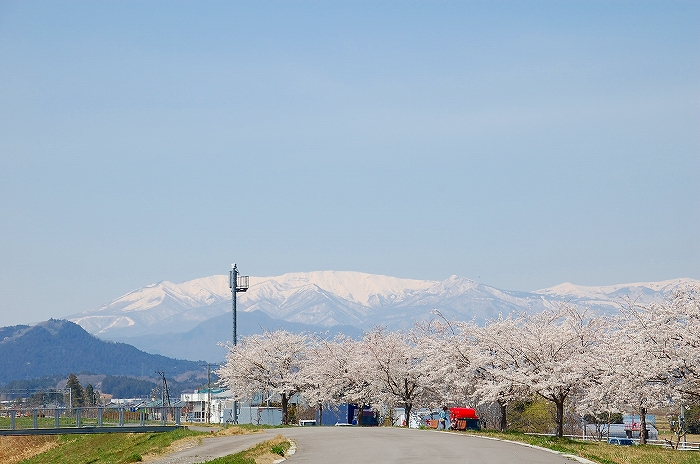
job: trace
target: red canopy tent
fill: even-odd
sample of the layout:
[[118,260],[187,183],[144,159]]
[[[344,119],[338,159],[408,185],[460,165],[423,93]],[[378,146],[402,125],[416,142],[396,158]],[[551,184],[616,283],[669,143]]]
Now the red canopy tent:
[[450,419],[453,429],[457,430],[476,429],[480,429],[480,422],[475,410],[474,408],[454,407],[450,409]]

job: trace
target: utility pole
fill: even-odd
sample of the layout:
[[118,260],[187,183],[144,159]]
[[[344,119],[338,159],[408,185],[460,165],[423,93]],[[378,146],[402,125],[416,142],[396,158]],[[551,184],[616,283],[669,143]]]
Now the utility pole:
[[249,276],[240,276],[236,264],[234,263],[230,272],[230,278],[229,285],[232,291],[232,314],[233,318],[232,331],[232,342],[234,346],[237,345],[237,311],[236,307],[237,303],[237,299],[236,294],[239,292],[246,292],[249,286]]
[[210,375],[211,373],[210,369],[210,365],[208,362],[207,367],[207,374],[208,378],[207,391],[207,423],[210,424],[211,422],[211,379]]
[[[249,276],[239,276],[237,265],[234,263],[229,275],[229,283],[232,293],[232,343],[234,347],[237,345],[237,311],[236,306],[237,302],[237,298],[236,294],[239,292],[246,292],[249,286]],[[237,401],[234,401],[233,408],[233,415],[234,423],[238,423]]]

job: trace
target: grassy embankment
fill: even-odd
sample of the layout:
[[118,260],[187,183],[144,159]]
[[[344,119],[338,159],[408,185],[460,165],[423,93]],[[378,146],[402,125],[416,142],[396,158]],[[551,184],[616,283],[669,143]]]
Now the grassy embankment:
[[[83,464],[90,463],[123,464],[148,461],[162,454],[194,446],[204,437],[213,435],[187,429],[181,429],[170,432],[154,433],[117,433],[74,435],[40,436],[0,436],[0,461],[4,464]],[[214,435],[231,435],[253,433],[261,429],[251,426],[234,426],[223,429]]]
[[285,455],[291,445],[289,441],[281,435],[277,435],[275,438],[259,444],[247,450],[238,453],[208,461],[204,464],[270,464]]
[[604,442],[574,440],[565,438],[560,439],[553,437],[526,435],[518,432],[510,432],[504,433],[488,431],[470,432],[457,432],[521,442],[569,454],[580,456],[595,462],[603,464],[700,464],[700,451],[678,451],[650,445],[642,446],[622,446],[610,445]]
[[[160,454],[175,442],[197,443],[205,434],[184,429],[179,429],[171,432],[153,433],[115,433],[53,436],[54,446],[50,449],[20,462],[24,464],[85,464],[90,463],[123,464],[143,461],[144,456],[151,454]],[[39,436],[22,438],[45,438]]]

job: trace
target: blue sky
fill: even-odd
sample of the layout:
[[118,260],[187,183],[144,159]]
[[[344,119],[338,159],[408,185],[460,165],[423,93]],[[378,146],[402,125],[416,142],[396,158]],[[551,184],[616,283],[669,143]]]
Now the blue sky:
[[566,282],[595,285],[700,276],[700,2],[16,2],[0,1],[0,325],[25,323],[90,309],[146,284],[226,273],[234,260],[244,274],[261,276],[312,270],[349,270],[439,281],[455,274],[508,290],[532,290]]

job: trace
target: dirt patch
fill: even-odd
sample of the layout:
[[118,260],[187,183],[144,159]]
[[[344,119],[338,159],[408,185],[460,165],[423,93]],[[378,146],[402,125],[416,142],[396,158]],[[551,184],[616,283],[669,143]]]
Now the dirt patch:
[[257,430],[252,430],[245,428],[237,426],[231,426],[220,430],[213,435],[218,436],[222,436],[241,435],[257,433],[261,433],[265,432],[261,429]]
[[181,439],[177,440],[172,443],[167,447],[163,449],[158,453],[145,454],[142,458],[142,462],[151,462],[160,459],[165,455],[181,451],[198,446],[201,442],[201,437],[186,437]]
[[7,464],[13,464],[32,457],[58,446],[57,437],[44,435],[36,435],[34,436],[0,436],[0,462]]

